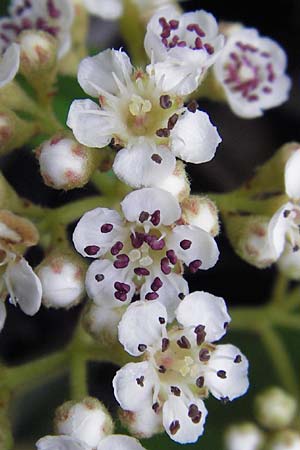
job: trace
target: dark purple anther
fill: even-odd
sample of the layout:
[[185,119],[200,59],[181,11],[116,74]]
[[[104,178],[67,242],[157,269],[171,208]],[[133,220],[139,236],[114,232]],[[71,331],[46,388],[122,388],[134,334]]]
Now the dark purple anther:
[[155,300],[160,296],[157,293],[153,292],[148,292],[145,296],[146,300]]
[[203,45],[200,37],[197,37],[195,40],[195,47],[196,49],[200,49],[203,48]]
[[151,285],[151,289],[154,291],[158,291],[163,285],[163,283],[159,277],[156,277],[153,281]]
[[180,247],[184,250],[188,250],[191,246],[192,242],[190,240],[186,239],[182,240],[180,243]]
[[160,164],[161,164],[162,160],[161,156],[157,154],[153,154],[152,153],[151,158],[155,163]]
[[173,129],[177,122],[179,117],[178,114],[174,113],[176,114],[174,114],[169,118],[167,126],[168,129],[171,130]]
[[142,223],[149,219],[150,214],[148,212],[144,211],[142,211],[139,216],[139,221]]
[[169,265],[169,261],[167,257],[163,257],[165,258],[162,258],[161,263],[161,271],[166,275],[168,275],[171,271],[171,267]]
[[99,282],[103,281],[105,277],[104,276],[103,274],[97,274],[95,275],[95,279],[98,283]]
[[214,52],[214,47],[207,43],[206,44],[205,42],[204,47],[209,55],[212,55]]
[[169,109],[172,105],[172,102],[169,95],[163,95],[161,96],[160,97],[160,104],[161,108],[165,109]]
[[129,262],[129,258],[126,254],[116,255],[116,259],[113,264],[115,268],[120,269],[126,268],[128,266]]
[[152,250],[156,250],[160,251],[161,250],[165,247],[165,243],[164,239],[159,239],[155,236],[151,235],[145,235],[145,242],[150,246]]
[[113,225],[109,223],[105,223],[107,224],[103,224],[101,227],[101,232],[104,233],[108,233],[112,231],[113,229]]
[[196,24],[190,24],[187,26],[187,30],[193,32],[191,31],[195,31],[197,35],[201,37],[205,37],[205,32],[201,29],[199,25],[195,23]]
[[151,216],[151,220],[150,218],[151,223],[155,226],[159,225],[160,221],[160,210],[156,210]]
[[131,242],[133,247],[135,248],[139,248],[143,245],[144,241],[144,233],[135,232],[133,235],[133,232],[130,236]]
[[169,27],[165,27],[160,35],[162,38],[166,38],[170,37],[171,32],[171,28]]
[[100,247],[95,245],[92,245],[85,247],[84,250],[87,255],[92,256],[96,255],[99,252],[100,248]]
[[115,298],[120,301],[125,302],[127,299],[127,294],[119,291],[118,291],[114,293]]
[[146,276],[150,275],[150,273],[148,269],[141,267],[139,267],[134,269],[134,273],[139,276]]
[[177,44],[178,47],[186,47],[187,46],[186,41],[179,41]]
[[50,17],[55,19],[60,17],[61,13],[61,11],[60,10],[56,8],[54,1],[55,0],[48,0],[47,2],[47,6],[48,12]]
[[130,286],[128,284],[120,282],[119,283],[118,281],[114,283],[114,288],[118,291],[128,293],[130,290]]
[[123,248],[123,246],[124,246],[122,242],[118,241],[111,247],[111,254],[114,256],[118,254]]
[[171,264],[175,265],[177,262],[177,257],[174,251],[174,250],[171,249],[166,252],[166,255],[169,260]]
[[174,19],[173,19],[169,21],[169,25],[172,30],[174,30],[178,29],[179,25],[179,21]]
[[202,263],[202,261],[200,260],[196,260],[192,261],[189,265],[189,269],[192,273],[196,273],[199,268],[201,267]]

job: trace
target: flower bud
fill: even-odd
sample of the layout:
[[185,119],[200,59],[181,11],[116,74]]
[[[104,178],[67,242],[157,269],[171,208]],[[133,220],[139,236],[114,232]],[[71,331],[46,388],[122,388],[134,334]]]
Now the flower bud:
[[100,440],[106,436],[112,434],[113,430],[113,422],[108,412],[101,402],[95,398],[87,397],[79,403],[71,401],[65,403],[56,410],[54,423],[57,434],[70,436],[83,442],[93,449],[96,448]]
[[50,140],[45,142],[37,149],[36,154],[39,161],[41,174],[44,180],[45,184],[56,189],[61,189],[68,190],[84,186],[88,181],[93,171],[96,167],[98,156],[96,151],[80,144],[74,138],[65,137],[61,135],[57,135]]
[[55,68],[57,56],[57,42],[55,38],[48,33],[36,30],[28,30],[22,32],[19,39],[21,48],[20,67],[21,72],[28,78],[35,77],[38,75],[41,76]]
[[185,165],[181,160],[177,160],[175,169],[173,174],[164,179],[162,179],[160,183],[154,186],[162,189],[171,193],[180,202],[185,199],[189,195],[190,191],[190,185],[185,169]]
[[4,155],[11,150],[20,147],[30,139],[36,132],[36,125],[32,122],[27,121],[23,120],[19,117],[12,111],[7,109],[2,109],[0,112],[0,155]]
[[264,428],[274,429],[285,428],[290,424],[295,416],[297,409],[297,403],[294,398],[278,387],[271,387],[256,397],[255,402],[255,410],[257,419]]
[[225,442],[226,450],[259,450],[262,448],[263,440],[263,434],[258,427],[251,423],[245,423],[240,424],[232,426],[226,431],[225,438]]
[[114,343],[118,341],[118,325],[124,312],[124,308],[120,307],[118,308],[107,308],[93,304],[91,304],[87,309],[83,317],[83,325],[86,331],[94,337],[98,341],[103,345],[108,345]]
[[199,227],[211,234],[212,236],[216,236],[219,232],[219,228],[218,211],[216,206],[214,202],[208,198],[194,195],[192,195],[187,198],[181,203],[182,213],[182,218],[185,223]]
[[266,450],[300,450],[300,436],[299,434],[295,432],[290,430],[288,430],[281,432],[277,433],[270,443],[266,448]]
[[85,291],[84,284],[85,271],[82,261],[72,254],[62,254],[57,252],[48,256],[39,266],[36,271],[42,285],[43,293],[42,303],[47,307],[60,308],[70,308],[77,304],[83,299]]

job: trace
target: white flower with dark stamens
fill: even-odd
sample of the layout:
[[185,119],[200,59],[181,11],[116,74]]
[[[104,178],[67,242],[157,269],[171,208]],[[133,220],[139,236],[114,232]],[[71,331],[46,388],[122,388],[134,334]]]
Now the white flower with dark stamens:
[[25,248],[36,244],[38,240],[38,232],[32,223],[28,220],[18,216],[6,210],[0,210],[0,273],[1,277],[0,286],[0,300],[1,304],[0,317],[0,329],[3,327],[6,316],[5,306],[2,301],[9,293],[9,300],[14,306],[18,304],[24,313],[31,316],[37,313],[41,304],[42,291],[41,282],[28,263],[19,253],[15,248]]
[[90,100],[74,100],[70,108],[67,123],[79,142],[90,147],[102,148],[110,144],[118,151],[112,168],[118,177],[127,184],[136,187],[156,185],[174,172],[176,161],[175,157],[194,163],[202,163],[212,159],[221,140],[216,129],[211,123],[207,114],[198,110],[194,103],[184,107],[182,98],[170,93],[151,77],[140,70],[135,72],[125,52],[113,50],[106,50],[93,57],[85,58],[79,65],[78,79],[81,86],[89,95],[99,98],[100,105]]
[[195,226],[183,225],[175,225],[181,214],[178,202],[170,193],[156,188],[144,188],[127,195],[121,204],[124,220],[116,211],[105,208],[97,208],[84,214],[77,225],[73,235],[74,244],[78,252],[85,257],[99,258],[91,264],[87,272],[86,281],[86,287],[88,294],[96,304],[108,307],[122,306],[129,303],[136,292],[140,291],[141,299],[152,300],[157,299],[166,306],[169,314],[169,321],[173,320],[175,310],[179,303],[182,296],[188,292],[188,286],[182,275],[182,263],[186,264],[193,273],[200,269],[206,270],[214,266],[218,258],[219,252],[214,239],[205,231]]
[[251,423],[241,423],[243,424],[231,426],[226,432],[225,439],[226,450],[261,450],[264,442],[264,437],[262,431],[255,425]]
[[169,91],[173,91],[180,95],[186,95],[194,91],[198,86],[208,67],[215,62],[223,46],[224,40],[223,36],[218,33],[218,25],[213,15],[202,10],[198,11],[181,14],[175,9],[171,7],[159,11],[153,16],[148,24],[145,39],[145,48],[148,55],[151,60],[151,65],[147,67],[149,72],[153,72],[157,82],[161,84],[162,88]]
[[204,292],[196,292],[186,296],[177,309],[176,316],[179,326],[174,326],[167,331],[167,311],[160,302],[138,302],[131,304],[121,319],[119,326],[119,339],[127,352],[134,356],[144,356],[144,361],[127,364],[118,371],[113,381],[115,396],[123,410],[141,414],[151,405],[152,411],[159,416],[168,435],[174,440],[181,443],[195,442],[202,433],[207,412],[203,401],[210,391],[214,397],[226,402],[244,394],[248,387],[248,361],[238,348],[229,344],[215,346],[214,342],[218,340],[225,334],[230,319],[223,299]]
[[71,44],[70,35],[70,30],[73,19],[73,8],[70,0],[13,0],[9,9],[9,16],[1,18],[0,25],[0,55],[2,58],[0,61],[0,87],[4,86],[14,78],[19,68],[20,60],[20,47],[18,44],[22,32],[29,30],[37,30],[46,32],[53,36],[57,39],[59,47],[58,52],[58,57],[62,57],[69,49]]
[[223,89],[229,104],[233,111],[238,115],[245,118],[254,118],[262,115],[264,110],[280,105],[287,100],[291,84],[290,78],[285,73],[287,62],[286,54],[283,50],[276,42],[269,38],[265,37],[260,37],[256,29],[241,28],[241,29],[229,35],[225,46],[220,56],[217,60],[213,68],[216,79]]

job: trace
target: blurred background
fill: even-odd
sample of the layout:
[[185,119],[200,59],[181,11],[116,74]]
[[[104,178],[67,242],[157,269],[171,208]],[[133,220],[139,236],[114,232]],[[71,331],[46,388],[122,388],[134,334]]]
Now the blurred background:
[[[192,182],[193,193],[224,192],[235,188],[250,177],[255,167],[263,163],[283,144],[290,141],[300,141],[300,2],[296,0],[269,2],[264,1],[238,2],[229,0],[225,1],[181,1],[184,10],[204,9],[214,14],[217,20],[240,22],[249,27],[257,28],[261,34],[272,38],[282,45],[288,56],[288,72],[292,79],[293,85],[289,101],[280,107],[267,111],[262,118],[248,120],[237,118],[225,104],[203,101],[199,102],[200,108],[208,113],[212,122],[216,125],[223,140],[212,162],[201,165],[189,165],[188,169]],[[43,309],[31,319],[13,307],[8,307],[8,318],[0,339],[0,350],[2,358],[9,364],[18,364],[59,349],[69,340],[81,310],[80,306],[67,312]],[[222,231],[218,239],[220,251],[220,260],[214,269],[192,276],[187,275],[191,290],[205,290],[225,298],[229,306],[262,304],[268,297],[275,274],[275,269],[258,270],[241,261],[234,253]],[[225,406],[210,398],[207,407],[209,411],[205,435],[194,445],[186,445],[187,449],[222,450],[222,433],[227,424],[239,419],[251,419],[251,402],[254,394],[263,387],[278,381],[273,373],[271,363],[256,337],[229,331],[226,340],[240,347],[250,360],[251,366],[250,374],[251,388],[247,396]],[[54,409],[68,397],[67,377],[56,380],[18,399],[12,412],[14,423],[17,450],[32,449],[37,438],[51,432],[51,422]],[[1,160],[1,170],[19,194],[35,202],[52,207],[65,203],[73,199],[93,193],[92,186],[66,193],[52,190],[43,185],[35,159],[29,147],[17,151]],[[91,364],[89,372],[90,382],[90,394],[98,396],[114,413],[117,406],[112,395],[111,380],[116,370],[115,366],[108,364]],[[124,46],[117,22],[106,22],[91,17],[89,44],[94,48],[119,47]],[[76,81],[61,76],[57,85],[64,88],[63,97],[57,105],[61,116],[65,115],[74,96],[85,98]],[[148,450],[180,449],[180,445],[175,444],[165,437],[159,436],[143,443]],[[290,332],[286,336],[282,330],[282,336],[288,345],[298,372],[300,368],[298,360],[299,336]],[[28,259],[36,265],[43,255],[39,249],[29,252]],[[0,9],[1,15],[5,15],[7,2],[1,0]]]

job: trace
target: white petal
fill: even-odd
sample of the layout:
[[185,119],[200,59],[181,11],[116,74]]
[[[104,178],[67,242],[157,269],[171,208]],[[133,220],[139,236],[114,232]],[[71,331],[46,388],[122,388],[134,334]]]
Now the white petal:
[[[96,258],[106,253],[116,241],[123,239],[123,223],[119,214],[114,210],[106,208],[96,208],[84,214],[77,224],[73,234],[73,240],[76,250],[83,256],[95,257]],[[107,228],[106,225],[112,225],[111,231],[105,232]]]
[[108,49],[94,56],[83,59],[79,65],[78,78],[79,83],[85,92],[93,97],[97,97],[104,91],[110,94],[117,94],[119,89],[112,74],[114,73],[122,84],[126,86],[126,84],[132,73],[133,68],[129,58],[126,53],[120,50],[114,50]]
[[[135,286],[130,275],[126,269],[116,269],[113,265],[113,261],[106,259],[102,260],[96,260],[90,265],[86,275],[86,288],[88,296],[93,299],[93,300],[97,305],[107,307],[105,308],[121,307],[128,304],[131,300],[135,292]],[[125,290],[124,296],[121,300],[117,298],[120,291],[117,288],[116,283],[123,283]]]
[[12,43],[7,49],[0,60],[0,88],[1,88],[14,79],[14,78],[18,71],[20,62],[20,47],[17,43]]
[[153,407],[153,398],[148,399],[152,401],[147,401],[143,403],[143,408],[135,412],[129,412],[127,417],[126,413],[122,415],[122,422],[126,427],[130,433],[140,439],[144,439],[152,437],[155,434],[161,433],[163,430],[161,409],[154,412]]
[[[167,238],[167,247],[174,250],[178,258],[188,265],[189,265],[195,261],[199,261],[199,268],[202,270],[207,270],[215,265],[219,257],[219,253],[217,245],[213,237],[205,231],[197,227],[188,225],[181,225],[174,228],[172,232]],[[184,241],[190,241],[190,247],[185,249],[183,247],[186,242]],[[193,271],[193,266],[189,269]]]
[[127,184],[135,188],[139,188],[145,186],[151,186],[166,178],[172,174],[176,165],[176,160],[174,156],[167,147],[154,145],[146,141],[141,140],[141,141],[127,148],[120,150],[116,155],[113,166],[113,170],[120,179]]
[[300,181],[299,177],[300,169],[300,148],[291,155],[286,163],[284,175],[285,179],[285,187],[287,195],[292,199],[296,200],[300,198]]
[[7,287],[12,300],[14,303],[18,303],[23,312],[28,315],[32,316],[37,313],[41,305],[42,293],[42,289],[41,282],[28,263],[23,257],[19,261],[8,266],[4,276]]
[[4,303],[0,298],[0,332],[3,329],[6,318],[6,308]]
[[119,370],[117,372],[113,380],[114,395],[122,409],[132,411],[142,410],[145,402],[151,401],[154,385],[156,381],[155,374],[151,365],[146,361],[136,363],[128,363]]
[[115,129],[114,119],[104,112],[101,109],[96,103],[88,99],[86,100],[74,100],[70,107],[67,120],[67,124],[72,130],[75,137],[82,144],[91,147],[101,148],[109,144],[112,138],[112,135]]
[[290,246],[286,246],[285,250],[283,252],[277,262],[280,272],[284,273],[289,279],[296,280],[300,280],[300,251],[293,251],[292,247]]
[[164,306],[156,300],[152,301],[139,301],[130,305],[120,321],[119,328],[119,340],[129,354],[135,356],[139,356],[146,350],[146,346],[150,346],[156,343],[162,338],[162,334],[165,328],[165,323],[167,320],[167,312]]
[[209,161],[214,157],[216,149],[221,140],[216,128],[211,124],[209,117],[205,112],[198,110],[194,113],[187,111],[180,117],[170,135],[171,143],[171,149],[175,155],[185,161],[195,163],[201,163]]
[[[170,396],[168,400],[164,403],[163,410],[163,424],[167,433],[171,439],[182,444],[196,442],[199,437],[203,434],[205,421],[207,413],[203,400],[194,398],[191,402],[184,401],[181,397]],[[198,423],[193,422],[191,417],[189,417],[189,409],[190,405],[194,405],[197,407],[200,414]],[[175,424],[179,424],[178,431],[172,433],[172,430]]]
[[105,438],[101,441],[100,442],[97,448],[97,450],[145,450],[139,442],[135,438],[123,435],[112,435]]
[[138,222],[141,212],[145,211],[151,215],[156,211],[160,211],[160,224],[167,225],[171,225],[177,220],[178,220],[181,214],[181,210],[178,202],[173,195],[163,190],[156,188],[145,188],[134,191],[127,195],[121,203],[121,205],[124,215],[129,222]]
[[218,399],[226,398],[227,399],[232,400],[244,394],[247,390],[249,386],[248,373],[248,359],[242,354],[238,348],[230,344],[226,344],[224,345],[218,345],[214,351],[212,352],[204,373],[205,383],[212,395]]
[[160,272],[155,272],[146,278],[145,282],[142,286],[140,294],[141,300],[145,299],[146,294],[152,291],[151,287],[153,280],[157,277],[163,282],[162,287],[155,292],[159,295],[158,296],[157,300],[164,305],[167,311],[168,319],[169,324],[174,320],[175,316],[175,312],[181,300],[178,296],[182,294],[187,295],[189,290],[187,281],[182,276],[172,272],[166,276]]
[[37,441],[36,445],[38,450],[91,450],[90,446],[89,446],[83,442],[73,438],[69,436],[46,436]]
[[295,206],[291,203],[287,203],[280,207],[272,217],[269,223],[268,228],[268,241],[271,248],[274,254],[274,260],[278,259],[282,253],[284,249],[286,241],[286,234],[291,226],[291,222],[290,218],[285,216],[285,211],[291,211]]
[[176,317],[179,323],[180,323],[185,327],[195,327],[199,325],[204,325],[206,334],[205,341],[212,342],[219,340],[226,332],[226,328],[231,319],[227,311],[227,307],[223,298],[215,296],[206,292],[200,291],[202,292],[194,292],[186,296],[180,303],[176,313]]

